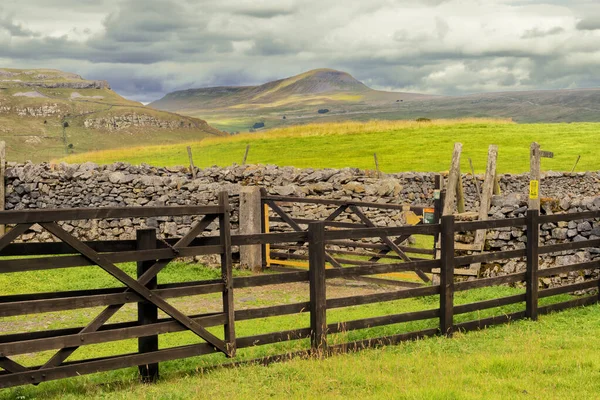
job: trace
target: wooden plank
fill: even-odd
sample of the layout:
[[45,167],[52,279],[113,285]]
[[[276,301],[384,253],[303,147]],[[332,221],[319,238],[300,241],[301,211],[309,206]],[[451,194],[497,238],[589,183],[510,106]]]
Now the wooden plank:
[[358,351],[363,349],[394,345],[405,341],[422,339],[435,336],[438,332],[437,327],[432,329],[427,329],[405,333],[381,337],[367,339],[335,345],[331,345],[329,348],[330,353],[354,351]]
[[389,301],[410,298],[435,295],[440,293],[440,287],[436,285],[437,286],[428,286],[382,293],[344,297],[340,298],[328,299],[326,303],[328,309],[338,308]]
[[[115,305],[138,302],[143,300],[140,296],[132,292],[123,293],[123,287],[113,289],[104,289],[91,292],[99,294],[88,294],[88,290],[83,291],[46,293],[19,296],[3,296],[0,300],[0,317],[4,317],[51,312],[93,307]],[[222,282],[218,283],[201,284],[165,289],[159,289],[154,292],[164,298],[172,298],[222,292],[224,286]],[[31,300],[23,300],[30,297]]]
[[353,277],[340,277],[343,279],[351,280],[370,283],[380,285],[390,286],[397,287],[403,289],[414,288],[418,288],[423,287],[424,284],[420,282],[414,282],[402,280],[388,279],[381,277],[380,278],[371,276],[357,276]]
[[539,237],[539,226],[538,222],[539,210],[535,209],[531,209],[527,211],[527,255],[526,259],[527,263],[526,272],[526,316],[532,320],[537,320],[538,298],[538,289],[539,281],[538,277],[539,259],[538,249]]
[[560,286],[555,287],[541,290],[538,293],[538,297],[541,298],[549,297],[565,293],[570,293],[576,291],[591,289],[597,287],[600,281],[599,279],[591,280],[568,285]]
[[588,261],[590,262],[585,262],[556,267],[541,269],[538,272],[538,277],[542,278],[543,277],[553,276],[574,271],[578,271],[588,269],[598,269],[598,261]]
[[567,301],[553,304],[541,307],[539,307],[538,312],[540,314],[546,314],[571,308],[586,306],[596,304],[597,300],[597,295],[582,297]]
[[484,287],[495,286],[517,282],[521,282],[525,280],[526,276],[525,272],[520,272],[518,273],[508,274],[508,275],[489,278],[484,278],[472,281],[460,282],[455,283],[454,291],[461,291]]
[[372,237],[390,236],[413,235],[418,234],[431,235],[439,233],[439,224],[420,224],[422,225],[409,226],[393,227],[361,228],[345,230],[333,230],[324,232],[326,241],[344,239],[360,239]]
[[464,213],[465,211],[465,199],[463,182],[462,173],[461,175],[459,171],[458,178],[456,192],[457,213]]
[[293,272],[289,272],[277,274],[272,274],[255,276],[241,277],[235,277],[233,280],[234,284],[234,288],[255,287],[277,284],[300,282],[305,282],[309,280],[309,271],[295,271]]
[[481,301],[467,304],[457,305],[454,308],[454,313],[455,315],[487,309],[492,308],[508,305],[521,302],[524,302],[526,298],[526,294],[519,294],[505,297]]
[[600,211],[586,211],[584,212],[569,213],[546,215],[540,215],[539,220],[540,224],[549,223],[553,223],[557,222],[584,219],[589,219],[600,218]]
[[124,207],[76,208],[32,210],[21,211],[21,210],[0,211],[0,224],[45,223],[58,221],[95,219],[124,218],[143,217],[168,216],[202,215],[222,213],[222,209],[218,206],[166,206],[162,207]]
[[440,265],[441,270],[440,277],[440,330],[441,334],[451,338],[453,331],[453,318],[454,296],[454,215],[444,215],[441,222],[442,230],[440,237],[441,250]]
[[[340,228],[360,228],[364,227],[364,224],[352,223],[346,222],[330,221],[326,221],[326,225],[331,227]],[[295,223],[299,225],[307,225],[313,222],[318,222],[319,220],[310,219],[304,218],[291,218]],[[287,223],[287,221],[280,217],[269,217],[269,222]]]
[[33,224],[29,223],[23,223],[25,224],[20,224],[16,226],[3,235],[0,239],[0,250],[4,248],[10,244],[22,234],[26,232]]
[[340,269],[327,269],[325,272],[327,279],[368,275],[384,274],[393,272],[414,271],[415,269],[424,270],[429,270],[433,268],[439,267],[441,263],[440,260],[426,260],[424,261],[415,261],[402,263],[384,264],[377,264],[365,265],[354,267],[347,267]]
[[219,219],[219,224],[220,240],[224,250],[221,256],[221,273],[224,285],[224,289],[222,294],[223,312],[226,316],[226,321],[224,325],[224,338],[227,348],[227,357],[235,357],[236,351],[234,313],[234,298],[232,266],[231,234],[230,229],[230,220],[229,197],[227,192],[219,192],[219,204],[223,209],[223,214]]
[[[138,324],[141,326],[156,323],[158,319],[158,308],[153,304],[146,302],[140,301],[137,306],[138,310]],[[156,229],[142,229],[136,231],[136,240],[140,250],[154,249],[156,246],[157,239],[156,234]],[[146,383],[155,382],[159,376],[159,367],[158,363],[138,365],[139,372],[142,382]],[[138,338],[138,353],[144,353],[153,352],[159,350],[158,335],[151,335]],[[138,279],[155,263],[151,261],[143,261],[137,263],[137,275]],[[150,290],[157,290],[157,279],[155,276],[144,286]]]
[[[472,276],[476,277],[479,275],[478,272],[468,268],[455,268],[454,271],[454,275],[457,276]],[[441,273],[441,269],[439,268],[433,268],[431,272],[435,274],[439,274]]]
[[[488,154],[486,170],[482,192],[480,198],[480,206],[478,216],[478,220],[481,221],[488,220],[488,213],[490,208],[493,192],[494,182],[496,174],[496,168],[498,152],[498,147],[495,145],[490,145],[488,149]],[[477,246],[477,250],[482,251],[485,245],[486,231],[485,229],[475,231],[474,245]],[[470,265],[470,269],[479,271],[481,267],[481,263],[474,263]]]
[[464,256],[455,257],[455,266],[459,266],[466,265],[476,262],[480,263],[484,262],[488,262],[512,258],[522,257],[526,256],[526,249],[520,249],[516,250],[497,251],[486,253]]
[[538,190],[533,197],[531,191],[530,192],[528,210],[540,210],[540,196],[539,192],[541,172],[540,171],[541,167],[540,164],[540,147],[538,143],[532,142],[530,148],[530,182],[537,182]]
[[[365,202],[360,202],[344,200],[336,200],[319,198],[303,197],[293,197],[269,195],[263,197],[263,200],[268,201],[274,201],[292,203],[300,203],[321,204],[330,205],[347,206],[354,205],[363,208],[387,209],[404,210],[406,209],[407,205],[385,203]],[[422,210],[423,207],[415,206],[410,206],[411,211]]]
[[575,242],[560,243],[558,244],[541,246],[538,248],[539,254],[559,253],[564,251],[581,249],[595,247],[600,247],[600,239],[588,239],[583,241]]
[[190,357],[214,353],[214,347],[207,343],[183,346],[161,350],[156,352],[140,354],[133,354],[111,357],[90,361],[82,361],[68,364],[50,369],[42,368],[20,372],[8,375],[0,375],[0,388],[5,388],[18,385],[42,383],[41,382],[99,372],[125,368],[139,365]]
[[455,329],[461,331],[479,330],[496,325],[503,324],[520,319],[525,318],[525,311],[517,312],[490,317],[478,320],[470,321],[455,324]]
[[519,218],[501,219],[481,221],[455,222],[455,226],[456,232],[474,231],[482,229],[494,229],[510,227],[521,227],[526,225],[526,218],[520,216]]
[[326,297],[325,252],[325,243],[324,238],[325,226],[323,222],[316,222],[310,224],[308,228],[309,236],[309,276],[310,286],[309,290],[310,296],[310,315],[311,337],[311,349],[316,352],[322,352],[327,350]]
[[[9,273],[31,271],[89,266],[96,265],[92,261],[81,255],[68,256],[25,258],[0,260],[0,273]],[[147,250],[127,251],[125,252],[102,254],[109,262],[116,263],[132,262],[163,259],[167,259],[171,260],[174,254],[172,249],[168,248],[166,249]],[[191,257],[199,255],[218,254],[223,254],[223,248],[219,245],[213,246],[196,246],[192,247],[178,248],[178,257]]]
[[363,329],[367,328],[400,323],[437,318],[440,316],[440,309],[431,309],[426,310],[374,317],[357,320],[347,321],[329,324],[327,328],[329,333],[335,333]]

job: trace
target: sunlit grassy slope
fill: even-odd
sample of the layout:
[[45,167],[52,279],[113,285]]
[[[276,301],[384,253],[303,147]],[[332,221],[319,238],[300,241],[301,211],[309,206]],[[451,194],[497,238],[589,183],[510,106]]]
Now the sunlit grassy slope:
[[296,126],[223,138],[212,138],[192,143],[164,146],[139,147],[127,149],[101,151],[70,156],[63,160],[72,163],[90,161],[101,163],[124,161],[134,164],[146,163],[159,166],[188,165],[186,146],[192,147],[196,166],[203,167],[214,165],[224,166],[242,162],[246,146],[250,145],[247,164],[276,164],[282,166],[325,168],[355,167],[363,169],[375,169],[373,154],[377,153],[380,169],[385,172],[414,171],[442,171],[448,169],[454,142],[463,142],[462,171],[470,171],[468,159],[472,159],[476,171],[481,172],[485,169],[488,144],[497,144],[499,148],[498,168],[500,172],[522,173],[529,169],[529,146],[532,141],[539,141],[543,150],[554,151],[554,159],[544,159],[541,166],[545,170],[571,170],[577,157],[582,155],[575,171],[600,170],[600,159],[595,155],[600,129],[600,123],[542,124],[516,124],[506,120],[480,119],[459,120],[436,120],[431,122],[395,121],[381,121],[316,124]]

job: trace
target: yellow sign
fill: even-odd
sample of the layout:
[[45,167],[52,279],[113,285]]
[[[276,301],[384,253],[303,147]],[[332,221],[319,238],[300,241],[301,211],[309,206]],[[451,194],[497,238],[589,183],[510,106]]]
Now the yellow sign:
[[539,196],[539,181],[537,180],[532,180],[530,181],[529,192],[529,198],[532,199],[537,199]]

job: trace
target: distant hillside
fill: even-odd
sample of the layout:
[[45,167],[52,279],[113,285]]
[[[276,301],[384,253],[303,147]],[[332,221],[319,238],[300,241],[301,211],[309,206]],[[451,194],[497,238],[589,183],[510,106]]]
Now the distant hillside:
[[144,144],[173,143],[200,139],[207,136],[222,135],[222,132],[208,125],[204,120],[156,110],[126,99],[111,90],[108,82],[86,80],[76,74],[54,70],[42,69],[28,70],[0,69],[0,140],[7,141],[7,156],[9,160],[22,160],[42,161],[72,153]]
[[557,122],[600,121],[600,89],[584,89],[488,93],[459,96],[436,96],[411,93],[378,91],[371,89],[345,72],[326,69],[318,69],[292,77],[263,84],[259,86],[233,87],[219,87],[183,90],[171,93],[149,105],[155,108],[203,118],[216,127],[229,131],[246,131],[258,123],[268,128],[291,124],[303,124],[318,121],[366,120],[375,119],[385,120],[427,118],[463,118],[467,117],[510,118],[518,122]]
[[[209,109],[229,109],[240,110],[305,106],[315,106],[327,104],[334,104],[355,103],[388,97],[389,93],[372,90],[349,74],[344,72],[328,69],[317,69],[292,77],[266,83],[260,86],[222,87],[191,89],[170,93],[161,99],[148,105],[162,110],[177,111],[189,111]],[[404,94],[411,98],[417,97],[421,98],[429,96]]]

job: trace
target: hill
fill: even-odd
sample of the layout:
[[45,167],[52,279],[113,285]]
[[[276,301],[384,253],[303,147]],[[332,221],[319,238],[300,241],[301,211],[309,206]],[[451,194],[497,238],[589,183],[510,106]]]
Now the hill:
[[457,96],[436,96],[412,93],[379,91],[371,89],[345,72],[326,69],[317,69],[292,77],[263,84],[259,86],[202,88],[173,92],[150,104],[151,107],[204,118],[215,127],[229,131],[247,131],[256,123],[263,123],[267,129],[283,125],[311,123],[317,121],[365,120],[375,119],[388,120],[425,118],[509,118],[519,122],[600,122],[600,89],[582,89],[485,93]]
[[[579,155],[581,156],[576,171],[600,170],[600,161],[595,154],[595,148],[588,144],[594,142],[600,132],[600,123],[544,124],[517,124],[507,120],[472,119],[468,120],[436,120],[429,122],[399,121],[378,121],[311,124],[280,128],[258,133],[243,134],[222,138],[207,139],[194,143],[188,143],[196,156],[195,165],[203,168],[215,165],[224,166],[242,162],[246,147],[250,145],[247,163],[252,164],[271,164],[304,168],[335,168],[352,167],[371,170],[375,169],[373,153],[377,153],[380,168],[383,172],[422,171],[444,171],[449,168],[454,142],[464,143],[461,170],[467,172],[471,170],[468,160],[471,157],[476,173],[485,171],[488,144],[499,145],[498,171],[502,173],[521,173],[529,170],[529,146],[532,141],[538,141],[545,150],[554,151],[556,155],[551,159],[543,159],[542,170],[570,171]],[[185,145],[141,147],[131,149],[103,151],[68,157],[65,161],[75,163],[90,161],[101,163],[124,161],[134,164],[147,163],[158,166],[189,165]]]
[[220,131],[208,125],[204,120],[153,109],[126,99],[114,92],[106,81],[86,80],[76,74],[48,69],[18,70],[14,69],[0,69],[0,140],[6,141],[9,160],[22,160],[43,161],[70,153],[76,153],[111,148],[145,144],[175,143],[182,141],[197,140],[207,136],[222,135]]

